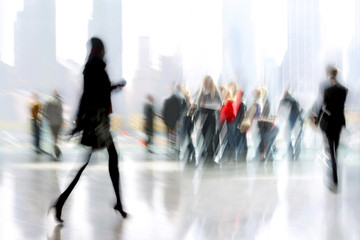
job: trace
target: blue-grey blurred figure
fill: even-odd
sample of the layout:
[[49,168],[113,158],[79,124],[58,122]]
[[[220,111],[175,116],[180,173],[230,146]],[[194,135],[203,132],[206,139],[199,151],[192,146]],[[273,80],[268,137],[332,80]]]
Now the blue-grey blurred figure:
[[326,74],[329,82],[320,88],[320,99],[314,105],[312,109],[312,123],[318,125],[322,131],[323,135],[325,150],[330,159],[327,161],[327,165],[331,170],[333,184],[329,185],[330,189],[335,189],[338,185],[337,162],[337,151],[342,127],[345,126],[345,119],[344,110],[348,89],[338,82],[337,76],[338,72],[337,68],[331,64],[326,67]]
[[36,92],[34,92],[33,95],[33,99],[31,103],[30,109],[31,113],[32,128],[34,139],[34,145],[36,153],[41,153],[42,151],[40,147],[41,127],[41,119],[40,114],[41,116],[42,105],[40,102],[39,98],[39,94]]
[[44,111],[44,115],[47,121],[51,131],[51,133],[53,137],[53,150],[55,155],[57,159],[61,156],[61,151],[57,144],[58,140],[59,133],[63,122],[63,112],[62,101],[59,94],[57,90],[55,90],[54,93],[53,97],[46,103]]
[[284,112],[287,112],[287,120],[286,124],[287,128],[288,154],[290,159],[292,160],[296,159],[299,153],[300,149],[299,150],[300,146],[299,142],[301,136],[299,135],[298,135],[294,146],[291,139],[291,135],[296,124],[298,120],[300,124],[300,129],[299,134],[301,134],[302,130],[303,119],[301,117],[301,108],[298,102],[289,92],[290,91],[285,91],[283,97],[280,102],[279,106],[278,115],[280,115]]

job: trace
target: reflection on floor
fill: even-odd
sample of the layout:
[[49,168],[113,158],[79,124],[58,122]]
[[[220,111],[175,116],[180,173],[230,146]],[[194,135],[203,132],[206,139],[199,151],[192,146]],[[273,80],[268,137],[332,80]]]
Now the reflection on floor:
[[78,239],[95,240],[102,239],[267,239],[360,239],[360,164],[358,156],[359,152],[350,150],[343,146],[340,151],[342,161],[340,166],[341,182],[337,193],[329,191],[323,181],[323,171],[315,161],[316,153],[303,153],[298,161],[289,161],[279,158],[270,162],[236,162],[231,160],[221,164],[212,164],[206,163],[199,168],[191,164],[184,165],[166,152],[160,149],[154,154],[148,154],[136,141],[118,140],[117,145],[121,159],[120,165],[123,202],[131,217],[124,220],[112,210],[115,199],[107,169],[107,153],[103,151],[96,153],[64,208],[63,217],[65,221],[64,225],[57,225],[48,210],[51,202],[68,183],[81,163],[85,150],[77,146],[63,146],[63,161],[55,162],[47,155],[36,155],[29,150],[15,151],[11,148],[1,149],[0,154],[0,240]]

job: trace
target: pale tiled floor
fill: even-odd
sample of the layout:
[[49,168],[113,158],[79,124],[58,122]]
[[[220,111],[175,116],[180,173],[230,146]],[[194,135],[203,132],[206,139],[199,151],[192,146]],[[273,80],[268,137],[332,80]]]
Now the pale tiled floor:
[[23,147],[15,145],[0,148],[0,240],[79,239],[89,240],[108,239],[227,239],[335,239],[360,239],[360,170],[359,151],[342,144],[340,151],[341,164],[340,168],[341,180],[338,194],[328,190],[323,181],[322,170],[315,161],[316,151],[304,150],[299,161],[290,162],[277,157],[276,161],[265,164],[257,162],[229,162],[219,165],[206,164],[200,169],[191,165],[185,166],[168,156],[162,148],[154,149],[158,152],[149,156],[134,138],[124,136],[117,139],[117,146],[121,158],[120,163],[123,203],[130,216],[124,220],[112,210],[115,199],[107,169],[107,153],[103,152],[96,153],[77,186],[65,205],[63,213],[64,225],[57,225],[51,215],[46,214],[51,202],[64,188],[81,162],[84,149],[70,144],[62,144],[64,154],[62,162],[55,162],[45,155],[36,156],[27,146]]

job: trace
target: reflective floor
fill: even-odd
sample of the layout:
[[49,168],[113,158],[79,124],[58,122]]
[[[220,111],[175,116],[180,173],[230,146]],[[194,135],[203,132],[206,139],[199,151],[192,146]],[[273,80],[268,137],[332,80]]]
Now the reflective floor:
[[[37,155],[31,151],[29,146],[2,146],[0,150],[0,239],[8,240],[71,239],[97,240],[102,239],[239,239],[335,239],[360,239],[360,169],[359,152],[344,145],[340,147],[340,185],[337,193],[330,191],[324,183],[323,170],[316,161],[317,151],[304,149],[298,161],[289,161],[280,157],[270,162],[236,162],[232,160],[219,164],[207,164],[197,167],[191,164],[185,165],[177,160],[163,148],[157,148],[154,154],[148,154],[135,138],[123,135],[115,138],[120,157],[122,196],[125,209],[129,214],[129,218],[124,220],[112,210],[115,200],[107,168],[107,153],[102,151],[95,154],[77,186],[65,205],[63,212],[64,225],[58,225],[54,220],[52,214],[48,215],[48,208],[53,200],[68,183],[83,160],[85,149],[69,143],[62,144],[63,160],[57,162],[45,154]],[[161,145],[163,140],[158,139],[157,145]]]

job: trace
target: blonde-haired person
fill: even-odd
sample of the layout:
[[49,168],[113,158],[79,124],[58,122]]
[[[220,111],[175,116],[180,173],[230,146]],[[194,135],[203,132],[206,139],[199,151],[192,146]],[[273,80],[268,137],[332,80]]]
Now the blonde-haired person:
[[216,132],[217,126],[217,120],[220,109],[222,105],[222,101],[220,95],[214,82],[211,76],[208,75],[203,78],[202,84],[195,102],[198,110],[199,114],[200,121],[204,121],[201,131],[202,135],[204,138],[204,150],[203,154],[213,158],[215,149],[214,142],[214,136]]
[[274,123],[274,119],[270,119],[270,103],[268,99],[268,90],[264,87],[260,89],[261,93],[261,105],[262,103],[261,112],[261,118],[258,119],[258,125],[260,140],[258,148],[256,154],[256,159],[264,160],[273,158],[274,157],[271,150],[278,132],[278,127]]
[[268,92],[267,88],[264,87],[260,89],[261,95],[261,101],[262,105],[261,109],[261,117],[266,118],[268,118],[270,114],[270,103],[268,97]]
[[261,91],[259,88],[255,88],[252,93],[253,97],[253,101],[246,115],[246,120],[247,118],[250,122],[251,121],[260,117],[261,115]]
[[250,128],[252,124],[253,120],[258,119],[261,115],[261,90],[257,88],[255,89],[254,89],[252,93],[253,95],[253,100],[250,106],[250,107],[247,111],[243,120],[241,123],[240,127],[240,131],[243,133],[247,132]]
[[236,162],[239,159],[246,160],[247,154],[247,148],[248,150],[247,144],[246,131],[241,132],[238,128],[244,119],[247,111],[247,108],[244,102],[244,98],[243,97],[244,93],[242,89],[238,87],[236,81],[231,81],[228,85],[228,91],[231,93],[233,101],[233,105],[235,116],[235,120],[230,124],[228,124],[228,132],[232,133],[234,136],[229,138],[228,142],[234,149],[235,155],[234,157]]
[[219,85],[218,88],[219,93],[222,101],[223,102],[225,101],[226,95],[228,91],[228,89],[224,86],[226,85]]
[[197,105],[204,108],[212,109],[216,109],[216,110],[220,109],[221,105],[221,98],[216,86],[211,76],[208,75],[203,78],[202,84],[197,99]]
[[230,82],[228,85],[228,90],[234,99],[236,97],[238,89],[237,84],[234,82]]
[[246,132],[241,132],[238,128],[245,116],[247,109],[245,104],[243,101],[243,92],[237,85],[236,81],[231,81],[228,85],[228,91],[231,97],[235,119],[231,122],[227,122],[228,147],[229,151],[228,156],[235,159],[236,162],[239,159],[246,160],[247,154],[247,143]]

